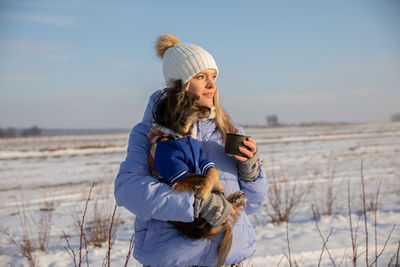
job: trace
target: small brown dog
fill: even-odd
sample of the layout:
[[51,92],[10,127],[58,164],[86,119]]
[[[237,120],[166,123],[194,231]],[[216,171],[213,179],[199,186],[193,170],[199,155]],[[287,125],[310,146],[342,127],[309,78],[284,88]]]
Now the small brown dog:
[[[208,168],[214,164],[206,159],[202,172],[206,175],[201,175],[189,166],[185,172],[181,172],[168,180],[164,180],[163,176],[168,176],[168,170],[164,170],[164,173],[158,173],[157,167],[154,161],[155,155],[155,147],[162,142],[174,140],[178,140],[184,137],[190,136],[195,122],[208,118],[211,112],[210,108],[198,105],[199,97],[187,91],[184,87],[181,81],[176,81],[161,93],[157,101],[153,110],[153,118],[155,123],[163,129],[153,129],[150,135],[150,139],[153,145],[150,159],[153,169],[154,176],[158,176],[161,182],[165,182],[171,185],[173,189],[189,192],[193,192],[197,197],[205,198],[214,191],[223,194],[224,190],[218,177],[218,171],[214,168]],[[196,218],[193,222],[188,223],[173,221],[170,222],[184,235],[194,239],[207,238],[211,238],[222,231],[225,231],[224,236],[218,247],[218,259],[217,266],[222,265],[226,259],[230,250],[232,243],[232,226],[237,220],[241,211],[248,202],[242,191],[237,191],[226,198],[232,205],[234,210],[233,214],[223,223],[219,226],[213,227],[202,218]],[[197,141],[192,138],[187,140],[188,146],[199,146]],[[157,164],[159,166],[163,164],[171,166],[174,162],[170,158],[166,158],[164,163]],[[160,153],[156,156],[164,155],[175,152],[167,151],[169,152],[164,154]],[[192,154],[194,148],[190,147]],[[186,175],[183,179],[179,178]]]

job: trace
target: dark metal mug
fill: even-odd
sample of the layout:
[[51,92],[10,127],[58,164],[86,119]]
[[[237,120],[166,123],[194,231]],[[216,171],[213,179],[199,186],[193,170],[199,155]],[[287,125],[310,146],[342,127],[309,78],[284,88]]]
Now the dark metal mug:
[[226,134],[225,147],[225,153],[233,155],[238,155],[243,157],[247,157],[246,155],[242,153],[239,149],[239,146],[246,147],[243,143],[243,141],[248,140],[249,136],[247,136],[236,134],[228,133]]

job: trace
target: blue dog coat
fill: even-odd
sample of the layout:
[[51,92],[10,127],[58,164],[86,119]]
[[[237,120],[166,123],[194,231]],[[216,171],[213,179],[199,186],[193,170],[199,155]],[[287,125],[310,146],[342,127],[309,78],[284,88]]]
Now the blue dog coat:
[[206,175],[210,168],[215,168],[215,164],[205,156],[204,152],[200,146],[197,140],[190,136],[185,136],[183,137],[177,134],[170,135],[166,133],[164,128],[163,130],[157,129],[153,129],[149,135],[150,141],[152,145],[150,154],[149,156],[154,176],[158,176],[161,181],[170,185],[172,185],[187,176],[187,174],[192,173]]

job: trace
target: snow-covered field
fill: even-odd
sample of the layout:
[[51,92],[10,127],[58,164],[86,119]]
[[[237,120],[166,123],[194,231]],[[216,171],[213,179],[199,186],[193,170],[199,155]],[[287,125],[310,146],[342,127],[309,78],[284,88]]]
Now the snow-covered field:
[[[290,224],[272,224],[270,215],[272,211],[270,202],[251,218],[257,234],[257,253],[245,262],[244,266],[290,266],[284,254],[288,255],[288,235],[290,247],[290,258],[301,266],[318,266],[323,244],[314,220],[311,205],[315,207],[318,217],[317,223],[324,238],[332,231],[323,253],[321,266],[333,266],[329,253],[337,266],[352,266],[351,258],[353,254],[348,215],[348,185],[350,190],[353,230],[357,230],[358,261],[356,266],[365,266],[365,229],[362,206],[361,165],[364,177],[367,209],[372,210],[379,184],[381,184],[378,200],[377,225],[377,249],[379,255],[394,224],[396,226],[377,265],[387,267],[392,257],[396,255],[400,238],[400,130],[400,123],[372,123],[305,127],[289,126],[272,128],[262,127],[248,127],[245,132],[255,138],[268,175],[271,180],[271,188],[275,186],[282,191],[282,201],[285,202],[285,191],[290,197],[304,193],[290,219]],[[113,184],[120,163],[124,158],[129,133],[116,134],[0,139],[0,262],[0,266],[28,266],[28,262],[17,247],[10,242],[10,234],[18,244],[24,235],[21,229],[21,214],[25,213],[28,232],[35,243],[41,217],[51,221],[51,234],[46,251],[35,251],[34,256],[38,266],[75,266],[65,249],[66,242],[63,236],[63,231],[68,235],[72,248],[79,248],[79,237],[74,218],[81,216],[92,182],[96,182],[89,205],[86,222],[90,224],[93,216],[95,203],[100,212],[111,213],[114,205]],[[116,241],[111,254],[111,266],[124,266],[133,227],[134,216],[125,210],[118,209]],[[375,256],[374,212],[368,212],[368,253],[371,264]],[[89,258],[91,266],[101,266],[107,250],[107,244],[100,248],[90,246]],[[333,195],[332,215],[327,215],[326,201],[330,183]],[[141,266],[132,257],[128,266]]]

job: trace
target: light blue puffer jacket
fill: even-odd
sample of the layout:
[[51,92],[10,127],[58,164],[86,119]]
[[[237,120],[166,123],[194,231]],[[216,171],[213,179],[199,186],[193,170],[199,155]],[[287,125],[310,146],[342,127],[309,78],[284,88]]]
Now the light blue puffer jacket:
[[[222,237],[222,233],[213,241],[208,239],[192,240],[179,234],[175,228],[167,220],[189,222],[193,221],[193,209],[194,197],[192,193],[173,190],[166,184],[159,182],[149,175],[151,170],[149,159],[150,144],[148,134],[152,119],[152,109],[160,91],[156,91],[151,97],[143,118],[142,122],[133,127],[129,140],[126,159],[121,164],[119,172],[115,181],[114,195],[119,206],[123,206],[136,215],[135,222],[135,243],[133,255],[142,264],[154,267],[188,266],[192,265],[215,266],[217,259],[217,246]],[[267,194],[268,183],[263,166],[259,165],[260,173],[259,178],[251,182],[245,182],[238,179],[236,159],[224,153],[222,136],[216,131],[214,119],[197,123],[197,138],[208,157],[215,163],[219,173],[221,182],[224,187],[226,196],[241,189],[248,199],[246,213],[242,213],[233,230],[233,244],[225,264],[232,264],[247,258],[255,252],[255,233],[247,215],[256,211],[265,203]],[[238,127],[240,134],[244,134],[242,129]]]

